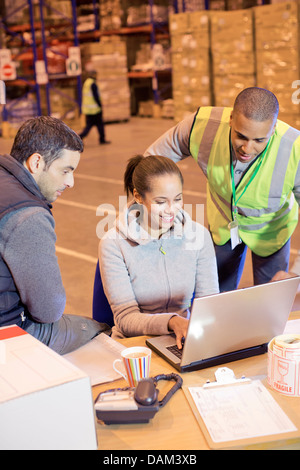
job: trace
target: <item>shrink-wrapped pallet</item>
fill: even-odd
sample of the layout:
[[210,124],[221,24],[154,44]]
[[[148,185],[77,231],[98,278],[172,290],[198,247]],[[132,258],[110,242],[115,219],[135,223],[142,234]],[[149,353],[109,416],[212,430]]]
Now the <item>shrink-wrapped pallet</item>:
[[127,74],[127,65],[126,46],[122,40],[117,36],[113,36],[106,38],[102,38],[100,42],[96,43],[86,44],[82,49],[83,63],[89,62],[89,67],[97,72],[97,81],[100,91],[104,122],[115,122],[128,120],[130,117],[130,92]]
[[182,13],[171,15],[169,20],[171,36],[172,58],[172,78],[174,109],[174,117],[176,121],[183,119],[186,115],[196,111],[199,106],[206,106],[212,104],[211,95],[210,70],[209,37],[209,13],[202,11],[189,13]]
[[251,9],[246,10],[226,11],[216,11],[211,13],[211,44],[213,77],[213,86],[214,102],[215,106],[232,106],[236,95],[243,89],[250,86],[255,86],[255,61],[253,45],[253,13]]
[[300,85],[297,83],[300,77],[299,62],[299,7],[298,2],[288,2],[266,5],[254,8],[255,28],[256,65],[257,73],[257,85],[270,90],[277,96],[280,108],[279,118],[291,125],[295,127],[299,127],[300,110],[299,105],[299,93],[296,92]]

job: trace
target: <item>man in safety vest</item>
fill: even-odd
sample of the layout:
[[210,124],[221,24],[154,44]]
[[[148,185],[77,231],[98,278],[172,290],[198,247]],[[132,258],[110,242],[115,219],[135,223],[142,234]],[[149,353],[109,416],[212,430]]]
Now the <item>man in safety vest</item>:
[[103,119],[102,106],[100,98],[100,94],[96,79],[97,75],[96,71],[90,71],[88,78],[84,82],[82,90],[82,102],[81,111],[85,116],[86,122],[86,126],[80,134],[80,136],[83,140],[89,133],[92,127],[96,125],[99,135],[99,144],[107,144],[111,142],[105,140],[105,132]]
[[209,227],[215,246],[219,273],[220,291],[226,291],[236,289],[241,278],[248,246],[251,251],[254,279],[254,285],[270,281],[278,271],[288,271],[290,248],[290,238],[297,225],[298,219],[298,204],[300,200],[300,132],[287,124],[277,119],[279,108],[277,99],[273,93],[262,88],[252,87],[244,90],[237,96],[233,108],[209,107],[200,107],[196,113],[183,120],[163,135],[146,150],[145,155],[157,154],[167,156],[177,162],[189,156],[193,157],[207,177],[207,214]]

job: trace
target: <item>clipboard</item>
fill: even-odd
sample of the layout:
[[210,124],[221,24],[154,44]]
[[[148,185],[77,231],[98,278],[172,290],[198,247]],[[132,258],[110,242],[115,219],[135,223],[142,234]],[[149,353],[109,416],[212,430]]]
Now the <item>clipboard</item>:
[[[261,380],[252,380],[245,377],[239,379],[235,378],[233,371],[225,367],[217,370],[215,374],[216,382],[208,383],[203,385],[183,386],[183,391],[208,444],[211,449],[242,448],[264,443],[276,443],[280,441],[281,445],[300,444],[300,416],[286,406],[286,400],[278,400],[285,403],[284,407],[278,401],[276,394],[267,389]],[[289,398],[280,396],[279,398]]]

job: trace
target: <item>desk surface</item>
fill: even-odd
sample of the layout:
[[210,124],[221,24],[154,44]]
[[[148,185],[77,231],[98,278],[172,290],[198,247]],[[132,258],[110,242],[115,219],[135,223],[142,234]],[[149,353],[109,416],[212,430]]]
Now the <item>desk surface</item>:
[[[97,422],[96,426],[98,441],[98,448],[104,450],[204,450],[209,448],[203,434],[186,398],[183,390],[178,390],[171,399],[154,417],[149,423],[141,424],[115,425],[106,425]],[[300,398],[286,397],[272,390],[268,385],[266,380],[267,372],[267,354],[229,363],[224,365],[233,370],[237,379],[244,375],[250,378],[259,378],[281,406],[292,410],[292,416],[296,417],[300,425]],[[215,380],[215,372],[218,367],[213,367],[205,369],[181,374],[185,386],[200,384]],[[284,449],[288,448],[300,449],[300,439],[276,441],[268,443],[253,445],[249,448],[260,449]],[[177,372],[174,368],[152,351],[151,370],[150,375],[165,374],[172,372]],[[100,392],[109,388],[126,387],[126,382],[122,379],[112,383],[93,387],[93,394],[94,400]],[[147,337],[136,337],[122,340],[122,344],[127,346],[144,345]],[[158,386],[162,397],[168,389],[172,386],[173,382],[159,381]],[[300,318],[300,312],[292,312],[290,319]]]

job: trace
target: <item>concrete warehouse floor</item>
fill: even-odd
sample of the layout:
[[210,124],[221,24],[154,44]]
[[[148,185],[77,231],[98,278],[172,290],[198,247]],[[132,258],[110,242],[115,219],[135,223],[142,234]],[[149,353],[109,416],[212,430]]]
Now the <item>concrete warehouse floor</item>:
[[[133,117],[127,122],[106,125],[106,137],[112,144],[103,146],[98,145],[98,136],[95,128],[84,141],[85,147],[78,169],[75,173],[75,187],[68,190],[54,203],[53,212],[56,222],[57,244],[57,253],[67,297],[66,313],[81,314],[92,317],[92,306],[93,284],[99,240],[96,233],[97,224],[104,218],[96,214],[97,207],[105,203],[110,205],[109,209],[119,211],[119,196],[124,196],[123,185],[123,174],[127,160],[137,153],[143,153],[149,144],[166,130],[173,125],[173,120],[142,118]],[[204,204],[204,223],[207,224],[205,214],[205,195],[206,181],[201,171],[191,157],[180,163],[185,180],[184,204]],[[252,285],[252,272],[249,253],[240,287]],[[296,252],[300,247],[300,227],[298,227],[292,238],[291,265],[295,257]],[[13,139],[0,139],[1,153],[9,153]],[[300,310],[300,295],[298,293],[293,310]],[[79,131],[79,127],[74,125],[74,130]]]

